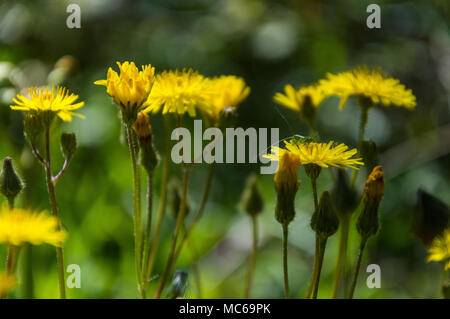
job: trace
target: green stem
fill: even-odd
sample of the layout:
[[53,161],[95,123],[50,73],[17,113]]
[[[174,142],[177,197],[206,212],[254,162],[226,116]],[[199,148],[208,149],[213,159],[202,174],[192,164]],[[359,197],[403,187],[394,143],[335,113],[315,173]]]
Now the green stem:
[[[361,148],[362,143],[364,140],[365,132],[368,120],[368,113],[369,107],[366,107],[361,105],[360,107],[361,111],[360,128],[359,132],[358,145],[359,151]],[[351,182],[351,186],[353,187],[356,181],[357,175],[359,170],[354,169],[356,170],[353,170],[353,174]]]
[[283,262],[284,282],[284,293],[285,299],[289,299],[289,289],[288,268],[288,251],[287,247],[288,241],[288,224],[284,224],[282,225],[283,231]]
[[190,235],[200,219],[202,215],[208,199],[211,186],[212,179],[214,167],[211,163],[208,167],[208,171],[207,175],[204,189],[201,201],[195,217],[190,226],[185,233],[176,251],[175,257],[175,261],[178,259],[184,245],[187,241]]
[[132,164],[134,186],[133,193],[134,230],[135,246],[135,259],[136,273],[138,288],[139,295],[143,298],[143,290],[141,273],[142,249],[141,251],[142,239],[142,218],[141,214],[140,191],[140,177],[136,157],[137,152],[136,147],[133,136],[133,131],[131,126],[125,125],[126,132],[128,145],[130,151],[130,155]]
[[258,242],[258,222],[257,218],[254,214],[252,217],[251,215],[252,227],[252,231],[253,237],[251,254],[250,255],[248,268],[247,279],[245,289],[245,297],[247,300],[250,296],[250,293],[252,284],[254,271],[256,262],[256,257]]
[[159,203],[155,227],[149,250],[147,257],[145,269],[144,276],[146,287],[148,286],[152,272],[158,246],[159,240],[159,235],[161,231],[165,210],[167,198],[167,188],[169,172],[170,164],[170,159],[169,152],[170,154],[169,133],[169,121],[165,116],[165,133],[166,137],[165,150],[165,155],[163,161],[162,168],[161,187],[160,194]]
[[[51,128],[47,127],[45,133],[45,140],[46,156],[47,158],[45,168],[46,175],[46,179],[53,216],[55,216],[58,221],[57,230],[61,230],[61,221],[59,217],[55,188],[52,179],[51,153],[50,150],[50,129]],[[58,272],[59,286],[60,296],[61,300],[66,298],[65,285],[65,277],[63,256],[63,252],[62,247],[56,247],[57,262]]]
[[166,267],[161,278],[159,285],[155,294],[155,299],[159,299],[161,295],[169,275],[175,262],[175,250],[177,242],[178,237],[184,223],[184,219],[185,215],[187,194],[189,174],[190,172],[190,166],[186,165],[184,167],[183,181],[183,185],[182,198],[179,210],[177,217],[177,222],[175,228],[174,235],[171,246]]
[[314,290],[313,295],[313,299],[317,299],[317,298],[319,287],[321,272],[326,247],[327,239],[328,238],[319,238],[319,250],[318,263],[317,270],[315,278]]
[[308,287],[307,293],[305,299],[309,299],[310,298],[313,291],[315,280],[316,282],[317,269],[318,261],[318,257],[320,253],[319,237],[316,233],[315,240],[315,252],[313,266],[313,270],[310,283]]
[[361,241],[360,248],[355,269],[354,277],[353,278],[349,295],[349,299],[353,299],[353,297],[357,281],[361,264],[364,250],[366,245],[367,240],[366,239],[362,239]]
[[[316,233],[315,244],[315,253],[314,257],[313,270],[310,283],[308,287],[307,293],[305,299],[309,299],[313,290],[316,279],[318,267],[318,257],[320,252],[319,239],[318,235]],[[317,178],[310,178],[312,186],[314,202],[314,209],[317,210],[318,206],[318,201],[317,182]]]
[[339,246],[337,262],[335,270],[335,275],[334,277],[332,299],[336,299],[339,292],[339,290],[342,274],[345,271],[345,267],[347,251],[348,240],[350,220],[350,216],[341,219],[341,227],[339,239]]
[[[199,255],[195,245],[193,241],[192,240],[188,240],[188,245],[190,249],[192,261],[192,265],[194,277],[196,283],[198,294],[198,299],[202,299],[202,287],[201,278],[198,261],[199,259]],[[183,231],[186,232],[186,228],[183,224]]]
[[[19,251],[19,247],[17,247],[12,245],[8,245],[7,259],[6,262],[6,269],[5,271],[6,275],[12,275],[14,272],[15,267],[17,260]],[[6,291],[1,295],[1,299],[7,299],[8,297],[8,292]]]
[[[147,179],[147,221],[145,234],[144,239],[143,258],[143,262],[142,273],[144,274],[146,270],[148,259],[149,250],[150,244],[151,229],[152,223],[152,216],[153,194],[153,172],[148,172]],[[144,282],[143,298],[145,298],[145,290],[146,286]]]

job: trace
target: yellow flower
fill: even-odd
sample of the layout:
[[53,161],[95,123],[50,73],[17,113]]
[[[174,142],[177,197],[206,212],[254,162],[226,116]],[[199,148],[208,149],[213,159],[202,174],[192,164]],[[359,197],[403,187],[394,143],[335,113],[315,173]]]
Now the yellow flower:
[[143,111],[147,113],[150,112],[157,113],[162,108],[162,114],[173,113],[181,115],[186,112],[193,117],[196,115],[196,107],[209,113],[207,106],[212,94],[212,86],[209,80],[197,72],[190,69],[183,69],[182,71],[176,70],[165,71],[157,75],[153,88],[146,103],[149,106]]
[[327,167],[332,166],[341,168],[348,167],[355,169],[360,169],[355,165],[364,165],[360,158],[351,158],[357,153],[357,149],[348,150],[348,146],[344,144],[337,144],[333,141],[326,143],[302,142],[292,139],[289,141],[285,141],[286,150],[275,146],[271,149],[272,154],[268,154],[263,156],[277,162],[286,152],[297,156],[301,165],[314,164],[323,167]]
[[292,85],[289,84],[284,86],[284,94],[279,92],[274,95],[274,101],[279,104],[285,107],[301,113],[302,113],[305,106],[307,107],[306,103],[311,103],[314,108],[318,107],[326,97],[320,86],[316,85],[303,86],[295,90]]
[[428,250],[429,255],[427,261],[427,262],[436,261],[444,261],[444,270],[450,269],[450,228],[447,228],[442,235],[435,238],[431,244]]
[[217,119],[221,111],[228,107],[235,108],[246,99],[250,92],[250,87],[247,86],[243,78],[230,75],[226,76],[222,75],[223,76],[212,78],[211,83],[214,93],[211,97],[211,103],[210,107],[211,111],[211,116],[215,119]]
[[145,65],[141,67],[141,70],[138,69],[134,62],[129,62],[127,61],[122,63],[117,62],[119,69],[119,74],[111,68],[108,69],[107,78],[106,80],[99,80],[93,83],[97,85],[104,85],[107,89],[107,93],[112,97],[114,101],[121,109],[125,123],[132,125],[137,116],[137,113],[144,108],[147,99],[152,89],[155,79],[155,68],[150,65]]
[[51,120],[55,114],[60,117],[64,121],[71,121],[73,116],[83,117],[85,116],[72,112],[84,106],[84,102],[73,103],[78,99],[78,95],[71,93],[64,87],[57,87],[56,91],[53,85],[50,89],[48,86],[40,88],[34,87],[28,89],[29,95],[28,97],[19,94],[13,99],[14,105],[10,105],[10,109],[29,112],[31,114],[40,116],[44,114],[50,115],[49,118]]
[[61,246],[66,236],[65,232],[58,230],[57,231],[58,221],[55,217],[49,215],[45,212],[38,213],[30,210],[20,209],[15,209],[11,210],[5,206],[0,209],[0,243],[5,243],[16,246],[19,246],[25,243],[30,243],[36,245],[47,243],[56,246]]
[[381,69],[369,68],[364,66],[351,70],[336,74],[327,74],[326,79],[319,81],[321,86],[326,95],[336,95],[341,97],[340,109],[344,107],[348,98],[352,96],[363,97],[369,98],[373,104],[381,104],[385,106],[393,105],[411,110],[415,109],[416,103],[416,99],[411,90],[407,89],[401,84],[399,80],[383,75]]
[[16,279],[14,275],[11,275],[4,272],[3,272],[1,273],[0,274],[0,295],[3,295],[7,293],[13,289],[16,285]]

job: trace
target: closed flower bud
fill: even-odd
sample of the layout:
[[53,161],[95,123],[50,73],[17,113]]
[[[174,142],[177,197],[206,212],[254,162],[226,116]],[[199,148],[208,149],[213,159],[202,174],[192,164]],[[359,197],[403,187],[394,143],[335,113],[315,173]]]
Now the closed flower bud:
[[241,198],[241,205],[243,210],[249,215],[254,216],[262,212],[264,204],[262,196],[257,186],[257,181],[256,174],[253,174],[248,177],[244,191]]
[[379,217],[378,210],[380,202],[384,192],[384,174],[381,166],[376,166],[371,173],[367,179],[363,197],[364,203],[364,207],[358,219],[357,224],[357,229],[363,240],[367,240],[370,237],[376,234],[379,228]]
[[333,203],[337,213],[340,218],[348,218],[356,209],[359,203],[360,199],[359,195],[356,192],[350,185],[345,171],[341,169],[337,171],[337,180],[332,191],[331,195]]
[[0,192],[7,198],[9,203],[13,203],[16,196],[20,193],[24,186],[20,178],[17,174],[13,166],[11,157],[6,157],[3,162],[3,168],[0,174]]
[[277,194],[277,201],[275,211],[275,217],[278,222],[283,225],[287,225],[294,219],[295,215],[294,201],[300,183],[298,179],[297,173],[300,162],[298,157],[292,154],[286,152],[280,159],[278,168],[274,178],[274,183]]
[[414,232],[423,242],[426,245],[430,244],[436,236],[440,235],[450,224],[450,210],[448,205],[439,199],[421,189],[419,189],[417,193],[418,201],[415,211],[414,226]]
[[[180,209],[181,201],[181,191],[179,183],[175,180],[171,180],[169,184],[169,191],[171,195],[172,199],[171,206],[171,214],[174,219],[177,219],[178,213]],[[187,200],[184,215],[185,218],[189,213],[190,211],[190,206]]]
[[331,197],[328,191],[325,191],[322,195],[318,206],[313,215],[311,219],[311,227],[317,234],[323,238],[327,238],[334,234],[337,230],[339,226],[339,220],[332,203]]
[[368,174],[372,171],[375,166],[379,165],[379,158],[378,154],[377,147],[374,141],[370,140],[364,140],[361,144],[360,148],[360,152],[364,163],[364,165]]
[[142,112],[140,112],[137,117],[137,121],[133,124],[133,128],[136,133],[136,134],[139,139],[151,139],[152,129],[149,121],[149,117],[146,113]]
[[27,114],[26,114],[24,118],[24,131],[26,139],[28,140],[31,145],[35,145],[38,143],[41,136],[44,130],[44,127],[41,120],[37,115]]
[[310,95],[305,95],[304,100],[302,106],[300,110],[300,113],[303,119],[307,122],[310,127],[314,127],[314,125],[316,114],[316,107],[314,106]]
[[175,299],[184,296],[185,292],[187,286],[188,274],[186,271],[182,270],[176,270],[174,274],[172,282],[168,289],[167,296],[168,298]]
[[364,191],[365,201],[373,201],[380,202],[382,197],[384,193],[384,174],[383,170],[381,166],[376,166],[372,171],[368,177],[366,183]]
[[76,135],[73,133],[69,133],[63,132],[61,136],[61,149],[64,156],[67,160],[70,160],[73,156],[77,148],[77,146]]
[[137,117],[137,119],[133,125],[133,128],[136,134],[139,143],[140,149],[140,162],[142,166],[146,169],[149,174],[151,171],[152,173],[158,162],[158,155],[153,145],[152,140],[152,130],[149,119],[148,115],[142,112],[140,112]]

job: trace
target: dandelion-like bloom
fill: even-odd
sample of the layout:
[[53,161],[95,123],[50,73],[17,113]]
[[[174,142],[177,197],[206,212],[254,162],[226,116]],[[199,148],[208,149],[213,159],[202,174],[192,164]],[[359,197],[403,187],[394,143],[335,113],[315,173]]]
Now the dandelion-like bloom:
[[56,87],[52,86],[51,89],[49,86],[40,88],[34,87],[28,89],[29,97],[19,94],[13,99],[14,105],[10,105],[10,108],[14,110],[25,111],[31,114],[40,117],[44,114],[50,120],[45,123],[49,124],[55,115],[59,116],[64,121],[71,121],[73,116],[77,116],[83,118],[84,116],[73,111],[81,108],[84,104],[84,102],[75,103],[79,96],[71,93],[64,87]]
[[2,273],[0,273],[0,295],[3,295],[7,293],[13,289],[16,285],[16,279],[14,275],[8,274],[4,272]]
[[428,249],[429,256],[428,257],[427,262],[436,261],[440,261],[444,262],[444,270],[450,269],[450,228],[447,228],[442,235],[436,237],[433,241]]
[[162,109],[162,114],[173,113],[181,115],[186,112],[193,117],[196,115],[196,107],[209,113],[209,111],[207,107],[213,93],[212,88],[211,81],[197,72],[190,69],[176,70],[165,71],[156,76],[155,83],[146,103],[147,107],[144,112],[158,113]]
[[110,67],[107,73],[107,79],[94,82],[97,85],[104,85],[107,89],[107,93],[112,97],[114,101],[121,109],[124,121],[129,124],[132,125],[137,116],[137,113],[144,108],[147,99],[152,89],[155,79],[155,68],[150,65],[143,65],[140,71],[137,67],[134,62],[125,61],[124,63],[117,62],[119,69],[119,74]]
[[381,69],[370,68],[363,66],[352,70],[336,74],[327,74],[326,79],[321,80],[319,83],[326,95],[336,95],[341,97],[340,109],[344,107],[348,98],[352,96],[363,97],[369,98],[373,104],[381,104],[385,106],[393,105],[411,110],[415,109],[416,103],[416,99],[411,90],[406,88],[399,80],[387,76],[382,73]]
[[348,146],[344,144],[337,144],[333,141],[326,143],[304,142],[300,142],[294,139],[285,142],[285,149],[275,146],[271,148],[271,153],[263,156],[273,161],[278,161],[286,152],[297,156],[301,165],[314,164],[323,167],[327,167],[332,166],[341,168],[348,167],[359,170],[358,169],[357,165],[364,165],[361,158],[352,158],[357,153],[357,149],[348,150]]
[[5,243],[16,246],[20,246],[25,243],[30,243],[36,245],[46,243],[60,247],[66,236],[65,232],[58,230],[58,222],[57,218],[49,215],[45,212],[38,212],[22,209],[13,209],[11,210],[6,207],[2,207],[0,210],[0,243]]
[[284,94],[279,92],[275,94],[273,98],[275,102],[285,107],[301,113],[304,111],[304,108],[310,106],[305,103],[310,103],[316,109],[322,102],[326,96],[320,86],[316,85],[303,86],[297,89],[296,89],[290,84],[284,86]]
[[211,116],[216,119],[218,118],[220,112],[226,108],[230,108],[233,110],[246,99],[250,92],[250,87],[247,86],[243,78],[231,75],[227,76],[222,76],[211,79],[211,83],[214,93],[211,97],[211,103],[210,108],[211,112]]

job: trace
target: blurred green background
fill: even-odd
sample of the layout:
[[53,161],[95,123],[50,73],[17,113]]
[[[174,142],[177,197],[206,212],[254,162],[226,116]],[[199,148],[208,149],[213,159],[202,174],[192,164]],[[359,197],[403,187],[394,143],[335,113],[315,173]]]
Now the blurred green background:
[[[22,113],[10,111],[11,98],[29,86],[62,83],[87,103],[81,111],[87,118],[55,126],[53,155],[56,168],[62,164],[58,143],[60,130],[76,132],[79,143],[79,149],[67,173],[57,186],[57,197],[63,222],[70,233],[65,248],[65,263],[81,265],[82,289],[68,289],[69,298],[136,298],[133,251],[131,168],[127,147],[120,141],[121,129],[116,107],[101,87],[93,85],[94,80],[106,78],[107,68],[117,61],[133,60],[139,65],[151,63],[158,70],[191,67],[206,75],[232,74],[244,77],[252,91],[247,100],[239,107],[237,125],[243,127],[280,127],[280,138],[308,132],[305,123],[294,113],[275,104],[271,98],[289,82],[296,86],[316,81],[329,72],[343,71],[361,64],[378,66],[413,90],[419,104],[414,112],[392,107],[377,107],[370,110],[367,137],[377,142],[386,176],[386,192],[380,209],[382,226],[378,235],[370,240],[355,296],[363,298],[440,298],[441,264],[425,264],[426,246],[414,235],[412,224],[419,187],[450,204],[450,151],[450,69],[449,4],[447,0],[376,1],[381,7],[381,29],[368,29],[366,7],[374,1],[351,0],[345,1],[204,0],[190,1],[163,0],[147,1],[104,0],[46,1],[2,0],[0,4],[0,159],[10,155],[27,186],[17,205],[39,209],[50,209],[42,169],[33,157],[23,137]],[[205,298],[242,298],[248,255],[251,243],[250,220],[240,209],[238,204],[247,174],[259,169],[258,165],[220,164],[216,168],[211,195],[203,217],[194,234],[194,242],[201,255],[199,262]],[[273,175],[259,177],[259,185],[265,200],[265,210],[260,217],[261,235],[252,296],[263,298],[283,297],[283,284],[280,226],[273,217],[274,202]],[[309,183],[302,168],[299,176],[302,181],[296,202],[297,215],[290,227],[290,276],[292,296],[303,297],[311,274],[315,235],[308,225],[314,204]],[[319,108],[318,129],[323,140],[333,140],[356,146],[360,110],[352,99],[343,111],[338,111],[338,98],[330,98]],[[32,249],[33,295],[38,298],[58,297],[54,247],[43,245]],[[338,234],[329,239],[319,297],[330,297],[336,257]],[[199,202],[206,172],[206,165],[196,165],[193,170],[188,195],[192,209]],[[174,221],[167,213],[155,272],[160,274],[166,262]],[[365,267],[372,262],[381,265],[382,289],[368,289],[365,284]],[[81,29],[66,28],[66,6],[76,2],[81,8]],[[160,149],[163,142],[161,116],[152,116],[156,146]],[[355,261],[359,237],[353,226],[350,241],[349,263]],[[191,271],[190,250],[186,249],[176,267]],[[332,186],[329,174],[320,174],[319,191],[329,190]],[[187,297],[196,297],[195,283],[190,275]],[[170,176],[180,178],[179,169],[173,165]],[[155,190],[159,190],[160,169],[157,169]],[[0,265],[6,261],[3,247],[0,252]],[[357,185],[361,190],[364,182],[361,174]],[[20,288],[12,296],[21,297]]]

